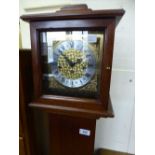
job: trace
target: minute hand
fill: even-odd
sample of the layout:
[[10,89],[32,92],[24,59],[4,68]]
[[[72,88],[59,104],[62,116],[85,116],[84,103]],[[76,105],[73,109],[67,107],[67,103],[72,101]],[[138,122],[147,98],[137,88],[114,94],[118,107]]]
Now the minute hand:
[[66,55],[62,54],[62,55],[71,67],[72,67],[76,64],[70,60]]
[[84,60],[82,59],[77,59],[77,60],[74,65],[79,64]]

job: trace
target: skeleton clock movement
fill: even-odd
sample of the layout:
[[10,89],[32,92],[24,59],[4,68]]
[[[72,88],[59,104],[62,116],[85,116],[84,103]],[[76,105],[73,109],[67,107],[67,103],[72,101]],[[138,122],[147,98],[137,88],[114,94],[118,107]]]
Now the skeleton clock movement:
[[[85,5],[78,5],[74,6],[67,6],[54,13],[26,15],[21,16],[21,19],[30,23],[31,40],[33,76],[33,99],[31,103],[29,103],[29,108],[37,110],[37,109],[48,113],[48,120],[52,125],[52,118],[59,118],[59,122],[64,121],[72,126],[71,124],[77,120],[79,128],[77,130],[77,134],[86,134],[87,138],[93,136],[90,140],[91,142],[90,149],[82,152],[78,153],[88,155],[92,154],[96,119],[103,117],[112,117],[113,113],[109,94],[112,65],[113,49],[115,28],[117,23],[124,13],[124,9],[110,10],[91,10]],[[89,132],[89,120],[94,121],[94,125],[92,131]],[[88,124],[88,127],[82,126],[78,120],[81,120],[82,124]],[[60,152],[54,155],[65,155],[64,151]],[[66,150],[67,148],[60,147],[60,150]],[[77,154],[72,151],[72,155]],[[51,145],[57,145],[52,143]],[[88,144],[83,144],[84,146]]]

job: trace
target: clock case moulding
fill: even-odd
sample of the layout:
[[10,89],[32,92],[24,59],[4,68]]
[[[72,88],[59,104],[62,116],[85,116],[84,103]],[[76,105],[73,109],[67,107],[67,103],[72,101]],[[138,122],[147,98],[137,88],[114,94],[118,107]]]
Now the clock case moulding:
[[[57,114],[90,118],[110,117],[114,116],[110,97],[109,93],[110,89],[110,85],[112,65],[113,50],[114,40],[115,28],[121,18],[125,12],[123,9],[107,10],[92,10],[87,7],[87,5],[75,5],[71,6],[67,6],[58,11],[54,13],[35,14],[23,15],[22,14],[21,19],[30,23],[31,40],[32,56],[33,78],[33,89],[34,89],[32,102],[28,104],[31,107],[40,109],[49,112]],[[50,30],[54,31],[65,30],[63,31],[70,30],[93,30],[97,31],[104,30],[104,46],[102,55],[101,68],[101,77],[99,82],[101,84],[99,92],[99,97],[96,99],[89,99],[74,97],[70,97],[54,95],[50,95],[42,94],[42,75],[40,58],[39,51],[39,44],[38,35],[41,30]]]

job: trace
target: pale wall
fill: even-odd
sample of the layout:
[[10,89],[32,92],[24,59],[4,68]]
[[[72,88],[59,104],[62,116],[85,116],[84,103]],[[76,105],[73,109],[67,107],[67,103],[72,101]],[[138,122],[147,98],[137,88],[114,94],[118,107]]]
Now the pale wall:
[[[110,92],[112,100],[114,110],[115,114],[115,118],[111,119],[110,118],[106,119],[99,119],[97,122],[96,133],[95,148],[105,148],[132,153],[134,153],[134,47],[134,41],[135,43],[134,36],[134,0],[73,0],[63,0],[59,1],[53,0],[54,1],[48,0],[20,0],[20,14],[29,13],[46,12],[50,12],[58,9],[61,5],[65,4],[86,3],[90,8],[95,9],[106,9],[125,8],[126,12],[116,29],[114,50],[113,67],[112,73],[111,90]],[[30,43],[29,26],[23,22],[21,22],[21,28],[23,44],[23,48],[30,48]]]

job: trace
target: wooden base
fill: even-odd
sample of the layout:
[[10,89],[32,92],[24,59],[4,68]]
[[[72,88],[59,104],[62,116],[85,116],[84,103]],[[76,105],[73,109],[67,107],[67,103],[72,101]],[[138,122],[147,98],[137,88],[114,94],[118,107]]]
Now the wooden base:
[[104,149],[100,149],[96,151],[95,155],[134,155],[132,154],[121,152],[116,151],[112,150]]
[[[45,112],[37,110],[35,110],[34,113],[34,118],[35,136],[36,146],[35,151],[37,155],[89,155],[93,155],[94,153],[94,142],[95,136],[96,120],[94,119],[90,119],[66,116],[63,115],[49,114]],[[79,133],[80,129],[84,129],[82,134]],[[89,132],[90,130],[90,134],[89,136]]]

